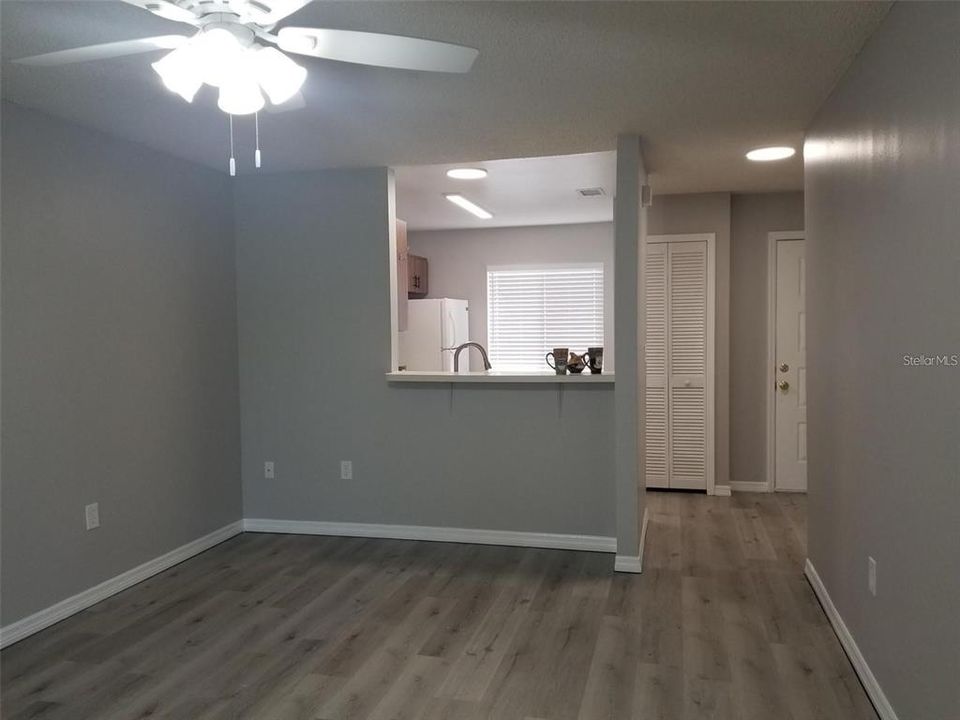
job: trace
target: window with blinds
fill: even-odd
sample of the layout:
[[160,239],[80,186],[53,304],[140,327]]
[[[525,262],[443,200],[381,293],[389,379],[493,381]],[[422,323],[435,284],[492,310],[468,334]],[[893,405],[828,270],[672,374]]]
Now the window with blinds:
[[549,265],[534,267],[490,268],[487,273],[487,314],[489,354],[493,368],[500,370],[525,371],[547,369],[544,355],[554,347],[565,347],[582,354],[589,346],[603,346],[603,264],[586,265]]

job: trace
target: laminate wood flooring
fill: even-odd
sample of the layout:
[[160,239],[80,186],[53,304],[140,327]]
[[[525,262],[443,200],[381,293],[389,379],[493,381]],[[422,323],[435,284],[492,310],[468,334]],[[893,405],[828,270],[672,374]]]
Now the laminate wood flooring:
[[728,499],[686,493],[651,492],[643,575],[613,574],[611,554],[367,539],[261,534],[243,534],[15,645],[0,653],[0,693],[3,719],[129,720],[147,718],[187,720],[696,720],[876,720],[876,715],[802,573],[806,534],[805,497],[798,495],[737,494]]

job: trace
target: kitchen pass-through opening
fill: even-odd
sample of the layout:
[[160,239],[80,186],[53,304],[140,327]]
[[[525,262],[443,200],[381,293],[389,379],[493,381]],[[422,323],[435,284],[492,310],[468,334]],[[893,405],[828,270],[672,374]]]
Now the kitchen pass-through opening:
[[392,356],[394,371],[457,373],[495,372],[572,374],[613,373],[613,197],[615,189],[616,154],[612,151],[573,155],[394,168],[395,199],[393,283]]

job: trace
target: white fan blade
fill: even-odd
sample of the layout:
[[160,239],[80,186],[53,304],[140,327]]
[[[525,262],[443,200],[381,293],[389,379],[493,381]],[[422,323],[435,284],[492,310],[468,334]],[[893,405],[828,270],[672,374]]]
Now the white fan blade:
[[294,13],[312,2],[312,0],[248,0],[245,6],[240,8],[241,13],[257,24],[265,26],[274,24]]
[[468,72],[479,53],[477,49],[436,41],[386,34],[342,30],[298,27],[286,27],[279,30],[277,43],[281,49],[293,53],[351,63],[421,71],[460,73]]
[[304,108],[306,104],[305,100],[301,92],[297,92],[289,99],[280,105],[268,104],[266,110],[268,113],[279,114]]
[[198,16],[191,11],[169,0],[122,0],[123,2],[146,10],[154,14],[169,20],[191,24],[197,24]]
[[172,49],[177,47],[188,39],[185,35],[166,35],[138,39],[113,42],[86,46],[22,58],[14,61],[19,64],[38,66],[53,66],[113,58],[165,49]]

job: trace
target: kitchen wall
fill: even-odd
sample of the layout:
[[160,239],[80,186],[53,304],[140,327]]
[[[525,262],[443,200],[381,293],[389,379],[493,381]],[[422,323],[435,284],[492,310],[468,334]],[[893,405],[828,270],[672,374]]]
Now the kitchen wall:
[[[805,171],[808,254],[809,556],[834,603],[900,720],[949,720],[960,707],[960,631],[960,419],[960,366],[905,366],[904,355],[960,354],[960,86],[957,73],[960,5],[953,3],[896,3],[822,107],[807,134]],[[867,556],[877,559],[877,592],[874,598],[867,587]]]
[[768,232],[804,230],[804,193],[789,193],[734,194],[731,199],[730,324],[730,480],[736,482],[763,483],[767,481],[766,452],[766,404],[772,389],[767,387],[767,372]]
[[[236,320],[230,180],[222,174],[4,102],[2,109],[2,386],[2,623],[9,624],[241,518]],[[101,528],[85,531],[84,505],[99,501]]]
[[604,337],[605,357],[608,369],[613,370],[614,344],[613,320],[614,316],[613,287],[613,222],[603,223],[458,230],[410,231],[408,237],[411,252],[429,258],[429,297],[448,297],[467,298],[470,308],[470,338],[488,347],[487,324],[486,274],[488,266],[501,265],[555,263],[602,263],[604,267]]
[[[388,383],[385,374],[390,369],[390,301],[388,225],[391,180],[385,168],[239,177],[235,183],[244,508],[244,517],[439,526],[611,536],[615,535],[613,385],[591,386],[519,385],[460,386]],[[353,481],[340,480],[339,460],[353,460]],[[263,479],[263,461],[275,460],[277,478]]]

